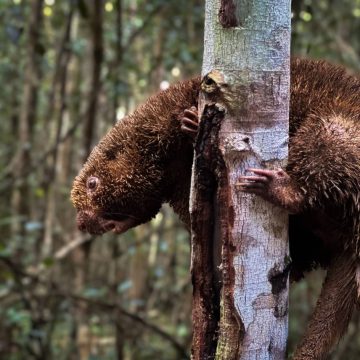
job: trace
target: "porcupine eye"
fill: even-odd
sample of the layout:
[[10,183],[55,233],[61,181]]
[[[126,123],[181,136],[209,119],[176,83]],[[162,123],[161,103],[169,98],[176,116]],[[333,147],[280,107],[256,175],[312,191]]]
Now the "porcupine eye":
[[93,177],[89,177],[87,181],[87,188],[92,191],[93,191],[97,188],[100,181],[99,180],[97,177],[91,176]]

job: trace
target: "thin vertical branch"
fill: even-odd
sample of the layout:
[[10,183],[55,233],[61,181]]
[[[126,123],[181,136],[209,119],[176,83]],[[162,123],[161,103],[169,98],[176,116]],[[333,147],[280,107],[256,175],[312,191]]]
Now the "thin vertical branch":
[[28,219],[30,214],[28,181],[27,180],[27,169],[31,167],[31,151],[33,132],[37,109],[38,92],[41,76],[41,71],[40,60],[43,52],[41,44],[40,37],[43,21],[43,0],[31,0],[30,7],[30,14],[27,32],[27,61],[25,69],[22,102],[20,113],[18,133],[18,148],[13,169],[13,177],[16,181],[11,200],[11,206],[15,220],[14,223],[13,233],[23,235],[25,231],[24,223]]
[[96,116],[98,107],[98,96],[100,92],[101,82],[101,68],[103,60],[103,8],[104,4],[102,0],[94,0],[90,18],[90,29],[92,45],[92,57],[91,74],[90,91],[88,97],[88,103],[85,115],[86,121],[85,123],[84,140],[85,160],[86,159],[91,150],[94,133]]

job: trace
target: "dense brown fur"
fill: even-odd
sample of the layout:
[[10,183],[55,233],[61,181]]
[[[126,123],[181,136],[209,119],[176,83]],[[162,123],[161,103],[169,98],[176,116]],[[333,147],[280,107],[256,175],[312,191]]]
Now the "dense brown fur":
[[[290,143],[288,172],[301,199],[290,221],[290,249],[293,260],[292,277],[297,278],[319,264],[330,269],[317,307],[303,342],[296,355],[296,359],[321,359],[344,332],[356,300],[356,287],[355,276],[358,250],[359,214],[360,132],[358,128],[360,113],[360,82],[355,78],[347,75],[343,69],[321,62],[296,60],[292,62],[291,79]],[[177,85],[152,97],[134,113],[117,124],[104,138],[94,150],[74,183],[72,199],[78,211],[78,222],[81,229],[96,233],[102,233],[110,229],[119,232],[148,220],[156,214],[163,202],[169,201],[187,225],[189,221],[188,207],[189,185],[192,157],[192,145],[180,132],[179,119],[186,108],[196,105],[200,78]],[[90,176],[100,180],[95,190],[89,189],[86,183]]]
[[[155,216],[164,202],[170,202],[185,223],[189,223],[188,200],[190,183],[192,156],[192,146],[186,135],[180,134],[180,124],[179,120],[185,108],[196,104],[200,82],[199,77],[186,82],[180,83],[150,98],[132,114],[119,121],[108,133],[93,150],[79,175],[75,179],[71,195],[72,200],[78,211],[78,221],[80,228],[95,234],[99,234],[111,229],[117,230],[116,225],[126,219],[134,219],[117,232],[122,232],[128,228],[148,221]],[[94,190],[87,189],[87,181],[90,176],[99,179],[99,186]]]
[[[295,359],[323,359],[333,345],[343,334],[346,329],[357,299],[357,287],[355,275],[357,271],[359,255],[360,185],[359,179],[360,171],[360,80],[347,74],[343,68],[332,66],[324,62],[307,62],[296,60],[302,74],[310,80],[305,82],[294,74],[294,66],[292,70],[292,91],[291,98],[289,162],[287,170],[293,182],[293,187],[301,194],[302,198],[298,205],[298,212],[309,229],[320,238],[323,249],[316,260],[329,268],[322,292],[302,343],[295,355]],[[310,243],[297,256],[313,249]],[[294,243],[298,250],[301,243]]]
[[357,296],[357,286],[354,280],[356,268],[356,264],[351,253],[344,256],[336,257],[329,269],[314,312],[308,327],[300,345],[297,350],[293,359],[325,359],[333,344],[337,342],[347,329],[354,306],[354,302]]

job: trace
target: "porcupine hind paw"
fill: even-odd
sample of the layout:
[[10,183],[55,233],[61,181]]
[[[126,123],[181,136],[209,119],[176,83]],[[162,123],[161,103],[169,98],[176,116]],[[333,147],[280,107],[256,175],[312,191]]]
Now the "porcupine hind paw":
[[247,172],[251,172],[255,175],[240,176],[238,185],[243,192],[255,194],[272,203],[285,209],[290,213],[294,214],[298,213],[302,210],[304,202],[304,196],[294,183],[289,175],[283,169],[270,170],[250,168],[245,171]]

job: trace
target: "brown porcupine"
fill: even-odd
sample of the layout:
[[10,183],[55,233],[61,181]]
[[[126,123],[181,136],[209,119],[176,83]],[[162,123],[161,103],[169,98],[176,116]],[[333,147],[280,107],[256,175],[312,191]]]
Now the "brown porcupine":
[[74,182],[71,197],[73,203],[78,211],[77,220],[80,229],[95,234],[101,234],[110,230],[120,233],[125,231],[129,228],[148,221],[158,213],[162,203],[169,202],[185,223],[189,224],[189,216],[188,203],[193,149],[188,137],[180,132],[180,122],[184,109],[196,104],[200,86],[200,77],[177,84],[151,97],[132,114],[119,121],[115,125],[93,150],[85,164]]
[[[294,213],[290,219],[290,250],[293,261],[292,278],[300,278],[304,272],[318,265],[328,268],[328,274],[314,314],[303,342],[295,355],[295,359],[321,359],[327,354],[334,343],[345,331],[357,297],[356,281],[359,207],[359,186],[357,178],[360,160],[358,123],[360,114],[360,80],[347,74],[343,68],[333,66],[323,61],[310,61],[296,59],[291,63],[291,91],[289,164],[286,170],[263,172],[242,179],[244,190],[256,193]],[[77,221],[80,229],[99,234],[111,230],[120,233],[155,216],[163,202],[169,202],[185,223],[189,224],[188,204],[192,158],[192,145],[188,138],[180,132],[180,120],[185,110],[197,104],[197,97],[200,86],[200,79],[196,78],[186,82],[180,83],[152,97],[132,114],[116,124],[95,148],[74,183],[71,198],[78,211]]]

